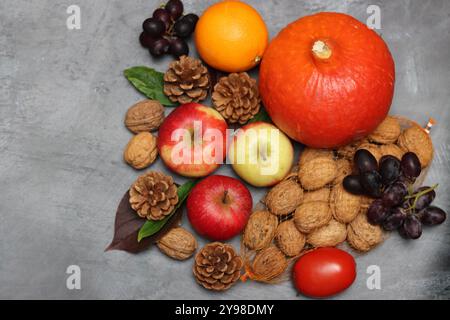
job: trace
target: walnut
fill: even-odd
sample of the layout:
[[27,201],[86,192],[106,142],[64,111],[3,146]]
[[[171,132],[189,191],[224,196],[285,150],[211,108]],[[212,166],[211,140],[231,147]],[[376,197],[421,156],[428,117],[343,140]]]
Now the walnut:
[[367,210],[375,199],[371,197],[365,195],[361,195],[359,196],[360,200],[361,210]]
[[351,174],[353,170],[351,161],[344,158],[336,160],[337,171],[337,175],[333,182],[335,184],[341,184],[344,179],[346,176]]
[[294,211],[302,201],[303,197],[303,191],[300,185],[296,181],[292,179],[288,179],[283,181],[279,183],[274,187],[270,190],[266,197],[265,202],[268,208],[273,214],[278,215],[285,215],[290,213]]
[[387,116],[375,130],[368,136],[369,140],[377,143],[384,144],[390,144],[396,142],[401,132],[401,128],[399,122],[395,117]]
[[151,133],[147,132],[142,132],[134,136],[133,136],[127,145],[124,152],[124,160],[130,165],[136,169],[142,169],[147,167],[154,162],[158,154],[157,147],[157,140]]
[[432,141],[428,133],[422,128],[417,125],[415,125],[403,131],[398,140],[398,145],[406,152],[412,152],[416,154],[420,161],[422,167],[426,167],[430,164],[433,157],[433,146]]
[[358,146],[357,150],[364,149],[368,150],[376,159],[378,161],[379,161],[382,155],[380,151],[380,147],[377,145],[367,142]]
[[360,139],[362,140],[357,140],[350,143],[346,145],[339,147],[336,151],[338,157],[345,158],[351,161],[353,161],[354,155],[359,146],[364,143],[366,143],[369,141],[366,139]]
[[385,145],[381,145],[379,148],[379,150],[381,154],[381,156],[390,155],[394,156],[400,160],[405,152],[399,147],[395,144],[387,144]]
[[306,162],[302,167],[301,165],[298,174],[299,180],[303,188],[307,190],[314,190],[319,189],[332,182],[336,178],[337,174],[337,166],[334,160],[326,157],[319,157]]
[[125,124],[128,129],[134,133],[138,133],[143,132],[157,130],[163,121],[164,119],[164,108],[161,103],[155,100],[145,100],[137,103],[128,109],[125,119]]
[[174,259],[181,260],[185,260],[192,256],[197,248],[197,242],[194,236],[189,232],[185,228],[177,227],[172,229],[161,238],[157,243],[158,248],[165,254],[170,257]]
[[332,150],[322,149],[317,149],[306,147],[302,151],[300,155],[299,162],[299,166],[301,167],[311,160],[322,157],[330,159],[334,159],[334,154]]
[[319,201],[304,203],[297,208],[294,215],[294,222],[298,230],[303,233],[308,233],[326,224],[330,221],[332,217],[332,213],[330,208],[327,202]]
[[383,241],[383,232],[380,226],[370,224],[367,220],[366,214],[363,210],[347,227],[347,240],[350,245],[356,250],[365,252],[370,250],[377,245]]
[[276,216],[267,211],[256,211],[251,214],[244,231],[243,238],[244,245],[250,249],[254,250],[258,250],[268,246],[272,240],[275,235],[276,230],[278,225],[278,220]]
[[305,244],[305,237],[296,227],[293,220],[284,221],[279,225],[276,231],[275,242],[280,249],[285,255],[290,256],[297,256],[302,250]]
[[329,223],[315,230],[311,233],[307,235],[307,243],[315,247],[334,247],[340,243],[344,242],[347,236],[347,228],[345,224],[338,221],[334,219],[330,219]]
[[244,264],[246,272],[244,276],[256,281],[265,282],[269,283],[277,279],[285,272],[289,265],[288,261],[283,253],[276,247],[272,245],[258,252],[252,262],[246,260]]
[[325,187],[317,190],[306,192],[304,194],[302,203],[306,203],[316,201],[323,201],[328,203],[329,201],[330,194],[331,190],[329,188]]
[[361,204],[361,200],[360,196],[356,195],[350,193],[345,190],[342,184],[337,184],[339,185],[334,186],[331,192],[330,201],[330,205],[332,213],[335,219],[343,223],[348,223],[352,221],[356,217],[360,211]]

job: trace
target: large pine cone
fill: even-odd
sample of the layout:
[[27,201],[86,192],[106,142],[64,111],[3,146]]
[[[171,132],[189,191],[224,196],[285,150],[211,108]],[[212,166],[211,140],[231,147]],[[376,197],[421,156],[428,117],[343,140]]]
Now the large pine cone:
[[234,123],[245,124],[259,112],[261,102],[258,87],[255,79],[253,79],[245,72],[240,73],[232,73],[226,77],[222,77],[214,87],[214,90],[212,94],[212,101],[214,106],[229,123]]
[[130,196],[130,202],[131,206],[137,213],[141,217],[151,220],[161,220],[173,211],[174,207],[178,202],[177,186],[175,185],[172,177],[156,171],[150,171],[138,177],[131,187],[129,192]]
[[164,76],[164,93],[171,101],[183,104],[193,102],[198,102],[205,99],[207,96],[210,85],[210,81],[207,68],[204,66],[200,60],[187,56],[181,56],[179,60],[174,61],[169,65],[169,69]]
[[221,291],[229,288],[239,279],[243,265],[243,261],[231,245],[225,244],[219,242],[216,242],[205,245],[196,255],[193,270],[196,279],[198,283],[207,289]]

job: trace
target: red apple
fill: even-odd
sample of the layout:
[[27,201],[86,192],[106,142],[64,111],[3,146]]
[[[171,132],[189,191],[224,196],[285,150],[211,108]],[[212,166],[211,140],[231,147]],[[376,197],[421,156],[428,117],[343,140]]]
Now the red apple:
[[171,113],[167,117],[159,128],[158,145],[159,154],[166,165],[173,171],[181,175],[188,177],[202,177],[208,175],[218,168],[224,161],[226,154],[226,135],[227,125],[225,120],[215,109],[207,107],[197,103],[190,103],[179,106]]
[[189,195],[187,201],[187,213],[189,221],[197,233],[214,241],[222,241],[227,240],[241,233],[245,226],[251,213],[252,207],[252,200],[251,193],[243,183],[237,179],[226,176],[218,175],[212,175],[199,182],[192,190]]

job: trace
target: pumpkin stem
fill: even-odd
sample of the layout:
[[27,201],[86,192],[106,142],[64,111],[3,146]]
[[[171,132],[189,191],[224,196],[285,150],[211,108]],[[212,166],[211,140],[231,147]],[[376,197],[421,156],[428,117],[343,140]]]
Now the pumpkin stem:
[[331,50],[324,41],[320,40],[318,40],[314,42],[312,49],[313,54],[318,58],[321,59],[328,59],[332,55],[332,51]]

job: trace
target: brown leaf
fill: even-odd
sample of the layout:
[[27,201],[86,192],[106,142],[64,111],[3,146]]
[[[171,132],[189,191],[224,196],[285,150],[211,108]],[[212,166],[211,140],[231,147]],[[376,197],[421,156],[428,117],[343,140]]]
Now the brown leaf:
[[104,251],[117,250],[122,250],[131,253],[138,253],[148,248],[152,244],[156,242],[172,228],[178,224],[181,218],[182,208],[179,208],[168,221],[161,230],[154,235],[141,240],[140,242],[137,241],[138,237],[138,232],[146,221],[146,219],[139,217],[135,211],[131,208],[129,201],[129,192],[128,189],[119,204],[116,214],[113,240],[109,246]]

